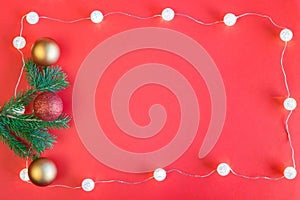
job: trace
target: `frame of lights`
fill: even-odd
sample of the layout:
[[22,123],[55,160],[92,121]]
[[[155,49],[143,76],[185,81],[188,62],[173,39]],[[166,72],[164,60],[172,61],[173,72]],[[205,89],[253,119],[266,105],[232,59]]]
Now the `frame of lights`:
[[[21,23],[20,34],[13,39],[13,45],[21,55],[23,65],[15,89],[15,95],[16,95],[24,69],[25,59],[22,49],[26,46],[26,39],[23,37],[24,21],[26,18],[27,23],[33,25],[38,23],[40,19],[55,21],[59,23],[70,24],[86,20],[89,20],[94,23],[101,23],[104,19],[106,17],[110,15],[123,15],[140,20],[146,20],[159,17],[166,21],[172,21],[176,15],[176,17],[184,17],[201,25],[209,26],[217,24],[223,23],[227,26],[234,26],[239,18],[250,16],[254,16],[268,19],[276,28],[281,29],[279,37],[285,43],[281,55],[280,62],[281,70],[283,75],[287,96],[283,103],[283,107],[289,112],[285,120],[285,130],[287,134],[289,143],[291,150],[292,166],[287,166],[284,170],[282,176],[278,177],[258,176],[249,176],[237,173],[226,163],[220,163],[217,168],[206,174],[202,175],[188,173],[178,169],[172,169],[166,170],[162,168],[156,169],[153,173],[153,175],[141,181],[131,182],[123,180],[94,180],[90,178],[87,178],[82,181],[80,186],[72,186],[60,184],[46,186],[49,187],[62,187],[70,189],[81,189],[87,192],[93,191],[95,184],[106,183],[117,183],[131,185],[135,185],[144,183],[154,179],[157,181],[164,181],[168,174],[173,173],[177,173],[184,176],[195,178],[205,178],[210,176],[215,173],[217,173],[221,176],[226,176],[231,173],[236,176],[247,179],[255,180],[260,179],[271,180],[275,181],[285,179],[291,180],[295,178],[297,174],[296,167],[295,154],[289,129],[289,120],[292,115],[293,111],[296,107],[297,103],[295,99],[291,97],[284,65],[283,60],[288,43],[293,37],[293,32],[289,29],[283,26],[278,25],[270,16],[251,12],[242,14],[237,16],[232,13],[225,14],[222,20],[207,23],[199,20],[187,14],[177,13],[171,8],[164,8],[161,13],[147,17],[143,17],[124,12],[109,12],[105,14],[98,10],[95,10],[90,13],[90,16],[69,21],[45,16],[40,16],[35,12],[30,12],[24,15],[21,19]],[[20,171],[20,179],[28,183],[31,183],[28,175],[28,159],[26,159],[26,167]]]

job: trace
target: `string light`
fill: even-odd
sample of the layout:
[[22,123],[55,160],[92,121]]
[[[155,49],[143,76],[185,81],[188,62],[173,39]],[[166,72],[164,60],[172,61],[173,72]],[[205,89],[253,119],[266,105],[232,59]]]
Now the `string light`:
[[13,46],[17,49],[22,49],[26,46],[26,42],[25,38],[21,36],[18,36],[14,38],[13,41]]
[[28,23],[34,25],[32,24],[37,24],[39,20],[39,15],[35,12],[31,12],[26,15],[26,20]]
[[162,181],[166,179],[167,174],[165,170],[161,168],[159,168],[155,170],[153,174],[154,179],[158,181]]
[[280,36],[281,40],[285,42],[289,42],[293,37],[293,32],[291,30],[284,28],[286,29],[284,29],[280,32]]
[[28,168],[25,168],[21,170],[19,174],[21,180],[25,182],[28,182],[30,180],[29,177],[28,172]]
[[291,180],[295,178],[297,174],[297,172],[295,168],[293,167],[286,167],[284,171],[284,177],[287,179]]
[[235,24],[237,20],[237,17],[233,14],[231,13],[226,14],[223,19],[223,20],[225,24],[225,25],[230,26],[236,25]]
[[25,107],[22,105],[21,107],[12,109],[12,112],[17,115],[23,115],[25,112]]
[[104,17],[101,11],[96,10],[94,11],[90,14],[91,21],[94,23],[98,23],[102,22],[102,21]]
[[175,15],[175,13],[173,9],[169,8],[165,8],[162,12],[162,14],[161,14],[163,19],[166,21],[170,21],[174,19]]
[[95,187],[95,183],[92,179],[88,178],[83,180],[81,185],[83,190],[87,192],[88,192],[92,191]]
[[[20,35],[14,38],[13,45],[21,54],[23,64],[19,79],[23,72],[25,61],[23,52],[20,49],[24,48],[26,44],[26,40],[22,36],[24,24],[23,23],[25,16],[27,22],[30,24],[37,24],[41,18],[61,23],[70,24],[86,20],[89,20],[94,23],[101,23],[105,16],[119,14],[141,20],[145,20],[154,18],[160,16],[166,21],[170,21],[174,19],[175,16],[185,17],[199,24],[208,26],[223,23],[227,26],[231,26],[235,25],[238,18],[249,16],[254,16],[266,18],[276,27],[282,29],[279,36],[281,40],[285,42],[280,61],[282,72],[285,80],[285,84],[288,95],[283,104],[284,108],[291,112],[287,115],[285,126],[292,154],[293,167],[289,166],[284,169],[283,176],[273,178],[265,176],[249,176],[240,174],[236,172],[226,163],[220,163],[216,169],[204,175],[192,174],[176,169],[171,169],[167,171],[161,168],[156,169],[153,173],[153,176],[147,178],[141,181],[131,182],[120,180],[102,180],[94,181],[89,178],[84,179],[81,184],[81,186],[74,187],[60,184],[47,186],[48,187],[62,187],[72,189],[81,189],[87,192],[94,190],[95,184],[104,183],[117,183],[131,185],[141,184],[149,181],[153,179],[157,181],[162,181],[166,179],[168,173],[176,172],[181,175],[194,178],[206,178],[212,175],[216,172],[221,176],[226,176],[230,174],[230,172],[234,175],[243,178],[253,180],[261,179],[270,180],[280,180],[284,178],[290,180],[294,179],[297,175],[295,160],[294,155],[294,151],[289,130],[288,123],[293,111],[296,107],[297,103],[295,99],[290,97],[289,88],[287,82],[287,78],[283,63],[283,59],[287,44],[293,37],[293,33],[291,30],[277,24],[273,20],[270,16],[257,13],[245,13],[237,16],[232,13],[227,13],[222,20],[208,23],[196,19],[189,15],[180,13],[175,13],[173,9],[169,8],[164,8],[161,15],[157,14],[149,17],[143,17],[123,12],[110,12],[103,15],[102,11],[94,10],[90,15],[90,17],[75,19],[77,20],[68,21],[44,16],[40,16],[35,12],[30,12],[21,18],[21,24]],[[28,160],[26,160],[26,168],[20,171],[20,179],[26,182],[30,183],[28,175]],[[15,94],[20,81],[18,80],[15,90]]]
[[222,163],[218,165],[217,170],[217,171],[220,176],[226,176],[230,173],[231,169],[229,165],[225,163]]
[[284,102],[284,107],[286,110],[291,111],[295,109],[297,105],[297,103],[295,99],[290,97],[291,98],[286,98]]

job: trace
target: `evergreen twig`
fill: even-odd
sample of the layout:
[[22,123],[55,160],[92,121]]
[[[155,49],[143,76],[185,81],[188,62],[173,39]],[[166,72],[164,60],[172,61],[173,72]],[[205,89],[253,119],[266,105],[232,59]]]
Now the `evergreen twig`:
[[34,158],[38,157],[47,149],[52,149],[53,145],[56,141],[56,137],[48,132],[50,131],[48,130],[64,128],[68,128],[68,123],[71,118],[63,113],[58,119],[51,121],[44,121],[38,118],[33,114],[18,115],[14,111],[30,104],[39,93],[44,92],[56,92],[64,89],[69,85],[66,74],[62,71],[61,67],[57,66],[43,67],[39,68],[30,58],[25,64],[26,76],[29,86],[26,90],[20,92],[3,105],[0,114],[0,140],[9,146],[11,150],[13,150],[15,154],[22,158]]

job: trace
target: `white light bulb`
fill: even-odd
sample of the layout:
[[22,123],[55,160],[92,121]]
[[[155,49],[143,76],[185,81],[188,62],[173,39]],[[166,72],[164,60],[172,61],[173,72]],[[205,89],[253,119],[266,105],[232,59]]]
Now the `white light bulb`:
[[166,21],[170,21],[175,17],[175,13],[173,9],[170,8],[166,8],[162,11],[162,15],[161,13],[163,19]]
[[21,180],[25,182],[29,181],[30,180],[28,174],[28,170],[29,169],[25,168],[21,170],[19,174]]
[[166,176],[167,175],[165,170],[161,168],[159,168],[154,171],[153,176],[156,181],[161,181],[165,180]]
[[293,32],[291,30],[287,29],[283,29],[282,31],[281,29],[280,36],[281,40],[285,42],[286,42],[290,41],[293,37]]
[[87,192],[89,192],[93,190],[95,186],[95,183],[92,179],[88,178],[83,180],[81,185],[83,190]]
[[295,99],[293,98],[286,98],[284,102],[284,108],[287,110],[291,111],[295,109],[297,105],[297,103]]
[[91,21],[94,23],[98,23],[102,22],[102,21],[104,17],[101,11],[95,10],[90,14]]
[[294,179],[297,175],[297,172],[295,168],[293,167],[286,167],[284,171],[284,176],[285,178],[290,180]]
[[220,176],[226,176],[230,173],[231,169],[229,165],[225,163],[220,163],[217,168],[217,171]]
[[27,14],[26,17],[26,21],[30,24],[37,24],[39,20],[39,15],[35,12],[31,12]]
[[21,49],[25,47],[26,46],[26,42],[25,38],[21,36],[18,36],[14,38],[13,41],[13,46],[17,49]]
[[237,18],[234,14],[230,13],[228,13],[224,16],[223,21],[226,26],[232,26],[236,23],[237,19]]
[[25,112],[25,108],[23,105],[17,108],[13,108],[12,111],[14,114],[19,115],[23,115]]

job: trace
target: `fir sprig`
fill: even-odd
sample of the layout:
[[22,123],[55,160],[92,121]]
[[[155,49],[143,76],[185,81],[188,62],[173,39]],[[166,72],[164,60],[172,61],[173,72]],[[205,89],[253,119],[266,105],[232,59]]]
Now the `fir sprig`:
[[2,110],[0,112],[0,139],[12,149],[15,154],[22,158],[33,158],[38,157],[47,149],[52,149],[53,145],[56,141],[56,137],[48,132],[50,131],[48,130],[64,128],[68,128],[68,123],[71,118],[63,113],[59,118],[52,121],[45,121],[35,117],[34,113],[30,114],[19,115],[14,111],[30,104],[39,93],[44,92],[56,92],[64,89],[69,85],[66,74],[62,71],[61,67],[57,66],[38,67],[30,58],[25,64],[26,76],[29,86],[25,91],[21,91],[2,106]]
[[29,85],[33,86],[36,90],[38,90],[42,92],[45,91],[56,92],[64,89],[70,84],[65,80],[67,79],[67,75],[63,72],[61,67],[57,66],[47,67],[49,66],[38,68],[36,65],[32,60],[28,60],[25,66],[27,71],[26,77],[28,81]]
[[27,145],[19,140],[7,130],[1,121],[0,122],[0,136],[1,138],[3,143],[8,145],[10,149],[14,151],[14,153],[22,158],[25,158],[30,156],[30,150]]

